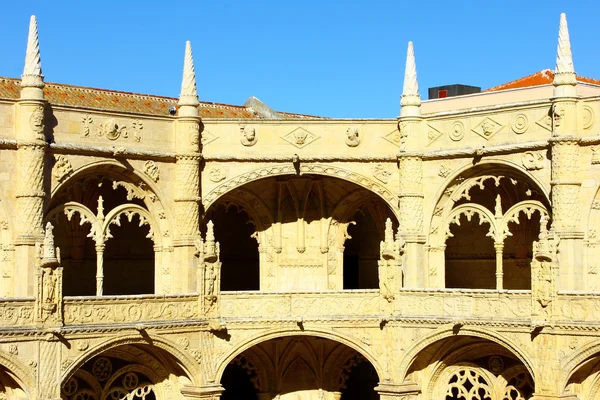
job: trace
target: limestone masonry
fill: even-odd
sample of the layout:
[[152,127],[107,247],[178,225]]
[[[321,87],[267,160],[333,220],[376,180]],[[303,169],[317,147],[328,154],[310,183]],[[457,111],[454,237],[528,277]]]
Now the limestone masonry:
[[481,93],[424,101],[419,94],[415,50],[409,41],[400,113],[398,119],[331,119],[275,111],[254,97],[240,107],[198,101],[191,44],[186,43],[181,94],[177,99],[46,83],[42,74],[36,19],[32,16],[22,79],[0,79],[0,399],[79,400],[132,399],[437,400],[600,399],[600,82],[575,75],[565,14],[560,19],[556,68]]

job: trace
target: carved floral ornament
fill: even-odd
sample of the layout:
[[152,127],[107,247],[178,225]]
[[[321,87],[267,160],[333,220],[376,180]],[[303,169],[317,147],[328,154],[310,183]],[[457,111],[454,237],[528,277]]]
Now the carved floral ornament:
[[522,212],[529,220],[535,212],[539,212],[542,220],[549,221],[549,216],[548,211],[541,202],[534,200],[526,200],[518,203],[510,208],[506,213],[502,214],[500,199],[499,194],[496,200],[496,209],[493,215],[487,208],[475,203],[466,203],[454,208],[446,219],[444,237],[444,241],[448,238],[453,236],[449,228],[453,224],[460,225],[461,216],[465,216],[469,222],[475,214],[479,217],[479,224],[488,224],[490,227],[486,236],[490,237],[496,242],[503,242],[507,237],[512,235],[508,227],[509,223],[513,222],[519,225],[519,216]]
[[[132,121],[128,128],[126,124],[120,124],[115,118],[110,118],[96,125],[95,136],[100,137],[105,137],[110,140],[114,141],[120,138],[123,139],[127,139],[131,136],[137,142],[141,141],[143,129],[143,123],[139,120]],[[85,114],[82,118],[82,137],[90,137],[92,134],[92,129],[94,126],[94,120],[90,114]]]
[[53,176],[59,183],[64,181],[67,178],[73,173],[73,168],[67,157],[63,155],[59,155],[56,159],[53,169],[52,174]]

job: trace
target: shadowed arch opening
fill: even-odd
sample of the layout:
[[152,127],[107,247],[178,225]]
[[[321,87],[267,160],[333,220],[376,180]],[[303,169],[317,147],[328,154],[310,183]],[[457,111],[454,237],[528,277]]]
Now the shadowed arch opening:
[[262,399],[301,400],[315,399],[372,400],[380,398],[374,389],[380,380],[374,367],[357,351],[345,345],[329,339],[300,335],[272,339],[256,344],[237,355],[225,368],[221,380],[221,384],[225,390],[221,397],[223,400],[244,399]]
[[486,400],[501,399],[529,399],[534,391],[534,381],[527,367],[516,354],[502,345],[489,339],[467,334],[447,337],[432,342],[420,350],[408,368],[405,381],[414,382],[422,386],[427,398],[435,399],[454,400],[469,398]]
[[[533,253],[533,243],[539,235],[542,214],[548,224],[550,206],[546,194],[529,175],[515,168],[497,164],[482,164],[464,171],[450,182],[438,201],[432,217],[429,242],[434,252],[430,253],[430,269],[443,262],[445,272],[440,275],[438,285],[451,288],[482,289],[531,289],[531,264]],[[443,248],[443,254],[436,251]]]
[[[68,296],[151,294],[155,293],[155,242],[163,237],[147,206],[154,195],[148,186],[133,174],[114,169],[99,170],[94,174],[89,171],[78,175],[62,186],[55,194],[51,201],[49,214],[45,217],[54,225],[55,244],[60,248],[64,268],[63,293]],[[161,207],[155,204],[153,208]]]
[[109,398],[125,398],[133,400],[184,399],[178,388],[182,385],[188,385],[192,382],[177,359],[164,350],[151,345],[141,344],[128,344],[110,348],[90,358],[82,363],[77,370],[73,371],[61,386],[63,398],[82,398],[98,400]]
[[215,238],[220,245],[222,267],[221,272],[221,290],[253,290],[286,292],[355,289],[379,289],[379,274],[380,244],[384,236],[386,219],[391,219],[396,230],[398,224],[394,212],[380,196],[352,182],[337,178],[306,174],[265,178],[248,183],[229,192],[214,201],[207,211],[203,224],[213,221]]

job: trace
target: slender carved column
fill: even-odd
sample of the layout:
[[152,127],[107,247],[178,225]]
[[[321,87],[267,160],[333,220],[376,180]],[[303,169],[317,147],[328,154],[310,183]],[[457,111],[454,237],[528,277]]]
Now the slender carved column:
[[494,246],[496,257],[496,290],[503,290],[503,254],[504,242],[494,242]]
[[404,82],[398,126],[401,138],[401,143],[398,155],[400,190],[399,194],[400,224],[399,229],[406,242],[406,251],[404,267],[404,287],[423,287],[426,279],[425,271],[422,267],[424,255],[423,214],[423,161],[421,155],[413,152],[420,147],[422,118],[421,117],[421,102],[419,93],[413,42],[408,42]]
[[192,56],[191,44],[187,41],[186,46],[182,87],[179,103],[180,106],[176,123],[176,158],[174,195],[176,224],[174,246],[173,291],[178,292],[189,292],[197,290],[196,285],[196,270],[197,266],[195,254],[196,250],[194,243],[199,237],[200,195],[200,128],[201,124],[197,108],[198,104],[195,75]]
[[44,186],[44,157],[46,144],[45,139],[45,103],[43,89],[44,85],[41,70],[41,62],[39,48],[36,18],[32,16],[30,26],[24,72],[22,76],[21,96],[16,108],[16,136],[18,145],[16,166],[19,178],[16,182],[17,234],[15,245],[15,262],[18,268],[14,283],[14,294],[18,296],[33,295],[33,271],[36,257],[35,250],[35,243],[43,239],[43,208],[45,195]]
[[559,290],[576,290],[583,289],[583,239],[584,235],[580,225],[581,220],[579,195],[581,183],[581,175],[579,163],[579,135],[577,131],[577,106],[576,75],[574,69],[566,17],[561,13],[557,53],[556,66],[553,84],[554,88],[554,97],[551,111],[552,119],[552,137],[550,141],[552,148],[552,230],[556,232],[560,238],[560,269]]
[[[399,175],[400,187],[399,200],[400,218],[399,229],[403,236],[406,243],[406,256],[404,264],[404,287],[424,287],[426,277],[422,264],[425,239],[423,233],[423,200],[424,200],[422,179],[423,171],[423,159],[418,155],[407,153],[399,153]],[[419,125],[403,123],[405,127],[412,125],[412,135],[416,134]]]

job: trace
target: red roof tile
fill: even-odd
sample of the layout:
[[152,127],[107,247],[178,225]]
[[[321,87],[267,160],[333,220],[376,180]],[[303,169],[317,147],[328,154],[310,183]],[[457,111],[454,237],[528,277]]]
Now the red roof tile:
[[[52,104],[79,107],[99,109],[110,111],[137,113],[155,115],[169,115],[169,107],[177,105],[178,99],[167,97],[116,91],[52,83],[45,83],[44,94],[47,101]],[[209,102],[200,102],[199,109],[199,116],[205,118],[234,118],[261,119],[261,116],[244,106],[229,105]],[[0,99],[18,100],[20,94],[20,80],[13,78],[0,78]],[[278,112],[284,119],[303,119],[322,118],[301,114]]]
[[[530,87],[549,84],[553,83],[554,73],[551,69],[546,69],[535,73],[513,81],[497,86],[484,90],[484,92],[490,92],[510,89]],[[598,80],[581,76],[577,76],[577,81],[579,82],[600,85],[600,80]]]

